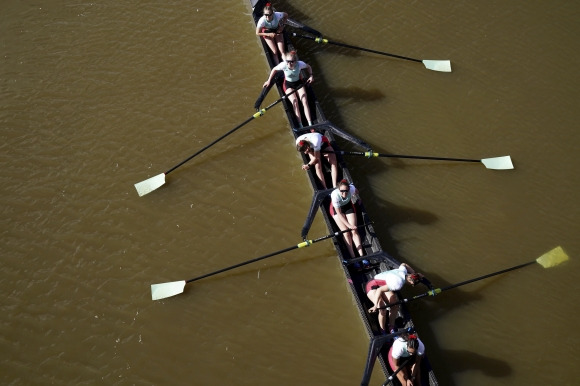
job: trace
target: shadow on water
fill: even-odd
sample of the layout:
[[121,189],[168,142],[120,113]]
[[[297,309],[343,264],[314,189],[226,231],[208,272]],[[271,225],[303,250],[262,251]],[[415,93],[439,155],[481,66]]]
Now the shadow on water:
[[[274,7],[277,12],[284,12],[288,13],[289,17],[290,18],[301,23],[305,25],[314,22],[313,20],[308,17],[308,14],[301,11],[297,8],[293,7],[288,1],[277,1],[273,3]],[[313,27],[317,27],[312,25],[311,25]]]
[[[458,287],[445,291],[434,297],[425,297],[412,301],[408,305],[411,309],[420,308],[420,312],[411,310],[412,313],[420,314],[423,318],[414,318],[419,320],[418,330],[422,333],[421,337],[429,353],[430,362],[434,367],[440,385],[454,385],[453,376],[468,371],[479,371],[488,376],[496,378],[505,377],[512,375],[512,369],[508,362],[501,360],[484,356],[468,350],[448,350],[439,348],[438,344],[430,328],[429,323],[446,316],[455,309],[461,308],[484,299],[483,292],[497,280],[502,280],[498,278],[491,280],[487,280],[485,285],[481,286],[475,291],[466,291]],[[429,272],[422,272],[432,283],[437,288],[443,288],[457,283],[450,283],[442,279],[439,275]],[[422,286],[411,288],[406,288],[402,296],[408,299],[424,293],[426,288]]]
[[502,378],[510,376],[513,372],[512,368],[506,361],[486,356],[467,350],[450,350],[442,349],[437,352],[445,358],[445,362],[453,365],[451,371],[442,371],[437,373],[438,380],[440,384],[445,385],[453,384],[452,374],[457,374],[469,371],[478,371],[489,377],[496,378]]
[[389,201],[380,199],[375,195],[371,193],[370,197],[375,197],[371,200],[366,200],[365,205],[370,213],[380,214],[380,216],[373,218],[376,224],[375,227],[380,234],[381,244],[384,250],[399,261],[407,261],[407,259],[400,255],[397,249],[398,241],[392,238],[389,231],[392,227],[403,224],[409,223],[413,223],[421,225],[430,225],[438,221],[438,217],[431,212],[406,206],[396,205]]
[[339,107],[357,103],[377,101],[385,98],[384,93],[379,89],[366,90],[362,88],[353,86],[354,87],[329,88],[328,91],[332,94],[334,98],[342,100]]

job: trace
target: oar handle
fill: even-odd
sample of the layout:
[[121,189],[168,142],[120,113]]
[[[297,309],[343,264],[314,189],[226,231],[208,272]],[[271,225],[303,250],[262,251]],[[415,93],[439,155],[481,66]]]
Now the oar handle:
[[386,382],[382,385],[385,386],[392,382],[396,375],[403,369],[404,369],[407,364],[408,364],[412,357],[408,357],[388,378]]
[[[351,231],[350,229],[342,231],[338,231],[334,233],[323,236],[313,240],[307,240],[300,243],[284,249],[259,257],[249,260],[227,267],[221,269],[198,277],[187,280],[186,283],[189,283],[230,270],[249,264],[271,257],[277,255],[296,249],[300,248],[307,247],[317,242],[346,233]],[[357,228],[363,227],[368,225],[371,223],[367,223],[357,226]]]
[[[340,235],[351,231],[351,229],[347,229],[347,230],[338,231],[332,234],[329,234],[321,237],[317,239],[305,241],[305,243],[314,243],[323,240],[333,237],[339,236]],[[369,222],[356,226],[357,229],[360,228],[364,227],[371,224],[373,222]]]
[[255,111],[260,111],[260,107],[263,101],[270,90],[276,83],[279,76],[284,71],[277,71],[269,85],[267,87],[263,87],[259,96],[256,101],[253,107],[257,110]]
[[[472,159],[454,158],[440,157],[426,156],[404,155],[388,154],[378,153],[370,151],[363,152],[341,151],[335,151],[334,153],[343,155],[347,155],[364,156],[368,158],[378,157],[397,158],[415,159],[436,160],[448,161],[471,162],[481,162],[481,160]],[[333,153],[330,151],[321,151],[324,153]]]
[[293,36],[311,39],[320,44],[331,44],[335,45],[359,50],[373,53],[391,57],[422,63],[422,60],[403,56],[388,53],[356,46],[350,45],[348,44],[331,41],[322,37],[322,36],[318,37],[314,37],[295,33],[292,33]]
[[268,110],[285,99],[290,95],[298,91],[303,85],[299,85],[298,87],[277,100],[268,106],[260,110],[247,119],[243,122],[212,142],[196,152],[196,153],[187,158],[164,173],[166,175],[170,173],[195,157],[215,144],[231,134],[252,120],[259,117],[263,116],[267,110]]

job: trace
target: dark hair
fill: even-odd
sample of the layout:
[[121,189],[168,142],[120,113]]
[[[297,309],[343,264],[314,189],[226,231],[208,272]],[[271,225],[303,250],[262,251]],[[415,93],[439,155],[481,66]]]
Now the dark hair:
[[413,285],[415,285],[420,282],[421,277],[420,276],[419,274],[415,273],[411,274],[409,276],[411,280]]
[[338,186],[350,186],[349,182],[345,179],[341,179],[343,180],[339,181]]
[[407,344],[407,348],[417,350],[418,348],[418,343],[417,336],[415,335],[409,335],[408,337]]
[[300,140],[297,144],[296,146],[298,151],[300,152],[304,152],[307,149],[312,147],[310,142],[306,140]]

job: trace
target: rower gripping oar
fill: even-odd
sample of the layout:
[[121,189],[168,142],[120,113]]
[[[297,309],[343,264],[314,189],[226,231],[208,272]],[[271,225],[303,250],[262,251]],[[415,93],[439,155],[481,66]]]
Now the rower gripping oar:
[[570,259],[560,245],[535,260],[496,272],[465,281],[442,288],[437,288],[413,297],[409,299],[405,299],[376,308],[379,309],[385,309],[400,304],[406,303],[428,296],[434,296],[444,291],[455,288],[484,279],[518,269],[537,263],[541,265],[545,268],[548,268],[556,266]]
[[[378,157],[399,158],[433,160],[452,161],[467,162],[482,162],[487,169],[501,170],[514,169],[514,167],[510,156],[504,156],[491,158],[479,159],[443,158],[445,157],[418,156],[410,155],[395,155],[378,153],[370,151],[362,152],[334,151],[338,154],[345,155],[364,156],[368,158]],[[327,151],[321,151],[324,153],[332,153]]]
[[[299,248],[307,247],[313,244],[326,239],[338,236],[352,230],[348,229],[349,230],[340,231],[312,240],[307,240],[287,248],[256,258],[240,263],[200,276],[187,280],[155,284],[151,285],[151,290],[152,300],[157,300],[177,295],[183,292],[186,284],[236,268],[252,263]],[[359,228],[370,225],[367,223],[357,226]]]
[[383,383],[383,386],[387,386],[389,384],[394,380],[396,376],[401,370],[405,368],[405,367],[409,362],[412,358],[412,356],[409,356],[409,357],[405,359],[401,365],[388,377],[385,383]]
[[268,106],[258,111],[239,125],[204,147],[189,157],[167,171],[150,178],[141,182],[134,184],[139,196],[145,195],[157,189],[165,184],[165,176],[195,157],[215,144],[231,134],[254,119],[262,116],[271,108],[284,100],[290,95],[298,91],[303,85],[300,85],[295,89],[274,102]]
[[379,353],[383,348],[386,345],[390,346],[392,339],[399,335],[403,333],[410,333],[414,331],[414,327],[407,327],[409,328],[399,329],[393,333],[387,335],[383,335],[377,336],[372,337],[369,345],[369,349],[366,362],[365,369],[361,382],[361,386],[368,386],[374,365],[375,362]]
[[451,72],[451,64],[449,60],[425,60],[417,59],[399,55],[397,55],[379,51],[342,43],[337,42],[326,39],[321,36],[316,37],[294,33],[292,33],[293,36],[298,37],[305,38],[313,40],[317,43],[322,44],[331,44],[339,46],[363,51],[382,55],[415,62],[423,63],[426,68],[430,70],[442,72]]

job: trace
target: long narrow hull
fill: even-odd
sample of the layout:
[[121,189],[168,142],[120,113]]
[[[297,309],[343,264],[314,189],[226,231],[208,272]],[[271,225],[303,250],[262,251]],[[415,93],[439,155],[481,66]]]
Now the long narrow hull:
[[[387,340],[381,338],[380,329],[376,314],[370,314],[366,311],[373,305],[366,295],[365,284],[381,271],[399,268],[400,262],[390,256],[383,250],[370,221],[370,217],[366,211],[363,204],[357,204],[358,224],[369,224],[359,229],[366,255],[362,258],[351,259],[342,237],[332,239],[336,250],[338,259],[344,271],[345,279],[351,291],[371,342],[379,345],[369,349],[369,358],[363,379],[363,385],[369,376],[376,357],[386,377],[392,376],[393,370],[389,367],[387,357],[390,343],[385,344],[381,347],[380,343]],[[341,150],[334,137],[338,136],[359,146],[365,148],[366,144],[340,129],[327,120],[311,87],[307,87],[308,99],[315,124],[305,130],[301,128],[296,119],[291,105],[288,101],[284,101],[284,106],[288,120],[295,138],[313,128],[322,133],[328,138],[335,150]],[[329,212],[329,201],[328,190],[323,190],[314,173],[308,172],[308,176],[314,192],[314,199],[310,214],[305,225],[307,229],[313,217],[317,212],[321,214],[331,234],[339,230]],[[401,305],[396,327],[402,328],[414,327],[412,320],[406,308]],[[427,360],[423,360],[423,384],[434,386],[438,384],[435,376]],[[341,156],[337,154],[339,166],[339,179],[344,178],[356,185],[356,181],[351,175],[346,164]],[[259,0],[250,0],[253,11],[254,24],[260,18],[265,1]],[[270,69],[274,68],[275,62],[270,51],[264,40],[260,38]],[[293,44],[286,34],[285,38],[288,50],[293,49]],[[325,170],[327,186],[331,186],[329,173]],[[284,95],[280,82],[277,87],[280,96]],[[304,163],[308,162],[307,157],[303,155]],[[363,265],[363,259],[369,262]],[[394,384],[399,384],[395,377]]]

